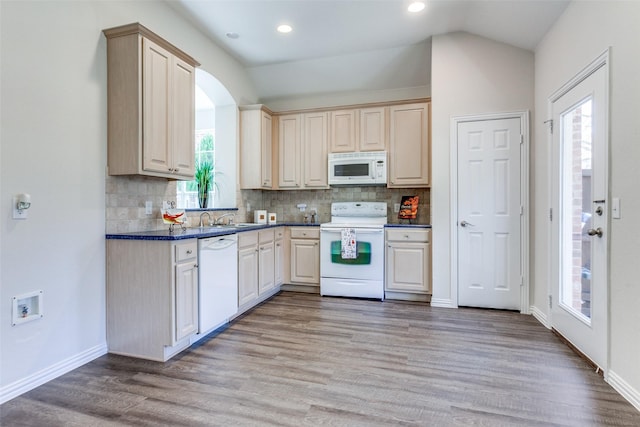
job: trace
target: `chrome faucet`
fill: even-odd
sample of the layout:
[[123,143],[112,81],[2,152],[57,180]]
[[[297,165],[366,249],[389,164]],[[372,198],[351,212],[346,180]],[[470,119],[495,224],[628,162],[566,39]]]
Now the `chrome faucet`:
[[230,225],[234,223],[235,215],[234,213],[227,213],[225,214],[224,214],[219,217],[214,221],[216,225],[222,224],[221,223],[220,221],[225,217],[229,216],[233,217],[228,220],[228,225]]
[[204,225],[203,224],[203,217],[206,213],[209,219],[209,226],[211,226],[213,225],[210,213],[207,211],[200,213],[200,219],[199,226],[201,229]]

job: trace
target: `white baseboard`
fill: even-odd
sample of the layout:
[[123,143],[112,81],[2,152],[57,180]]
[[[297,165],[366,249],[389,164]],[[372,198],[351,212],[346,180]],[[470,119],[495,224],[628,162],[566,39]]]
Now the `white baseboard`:
[[640,412],[640,391],[635,389],[614,372],[611,370],[609,370],[607,375],[606,380],[617,392],[627,400]]
[[548,329],[551,329],[551,326],[548,321],[546,314],[534,306],[530,306],[530,313],[544,326]]
[[43,384],[56,378],[93,360],[107,353],[107,346],[105,342],[83,352],[68,358],[17,381],[0,388],[0,404],[4,403]]
[[432,296],[430,303],[431,307],[450,308],[457,308],[457,304],[453,301],[449,299],[433,298]]

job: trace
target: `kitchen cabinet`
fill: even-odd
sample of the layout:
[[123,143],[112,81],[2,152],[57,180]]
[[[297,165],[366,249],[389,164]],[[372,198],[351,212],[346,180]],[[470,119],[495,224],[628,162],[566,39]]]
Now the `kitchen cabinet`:
[[301,173],[302,125],[302,114],[293,114],[291,115],[282,115],[278,117],[278,130],[279,178],[278,185],[280,189],[298,189],[302,188]]
[[113,175],[141,175],[188,180],[193,179],[195,170],[195,67],[200,65],[191,57],[138,23],[104,30],[107,39],[108,137],[108,174]]
[[275,286],[281,286],[284,282],[284,274],[285,256],[284,233],[284,227],[278,227],[274,229],[275,240],[274,249],[274,278]]
[[328,152],[328,115],[324,112],[315,113],[284,115],[278,117],[278,136],[279,180],[278,185],[279,189],[311,189],[328,188],[328,170],[327,166]]
[[107,240],[107,339],[109,352],[158,361],[165,361],[190,345],[190,337],[198,332],[198,288],[197,239],[190,239],[176,242],[164,241],[125,240]]
[[330,152],[334,153],[339,152],[353,152],[357,151],[357,132],[358,126],[357,122],[358,116],[358,111],[355,109],[350,109],[346,110],[330,111]]
[[378,107],[371,107],[356,109],[339,110],[330,112],[330,153],[343,152],[380,151],[386,150],[387,142],[387,107],[382,106]]
[[251,231],[249,232],[238,233],[238,291],[239,299],[238,304],[240,308],[252,303],[258,296],[258,237],[258,231]]
[[273,189],[273,165],[272,157],[273,149],[272,145],[273,131],[272,126],[273,122],[271,112],[262,105],[240,106],[240,184],[242,189]]
[[328,114],[324,112],[310,113],[303,115],[303,124],[304,128],[302,153],[304,169],[303,171],[305,188],[328,188]]
[[387,107],[372,107],[370,108],[363,108],[359,110],[359,120],[358,151],[384,151],[387,147]]
[[238,233],[238,283],[239,307],[237,316],[246,311],[280,291],[280,284],[276,282],[276,272],[278,271],[276,253],[276,233],[282,241],[283,231],[283,226],[252,231],[245,231]]
[[292,227],[290,230],[291,239],[290,243],[291,263],[291,272],[290,279],[293,284],[299,284],[317,286],[319,287],[320,279],[320,265],[319,228],[315,227]]
[[386,275],[385,286],[386,298],[391,299],[395,297],[401,299],[411,299],[424,300],[431,289],[431,241],[430,237],[431,231],[427,229],[386,229]]
[[389,144],[388,187],[392,188],[413,187],[428,187],[430,183],[430,157],[429,114],[430,102],[399,105],[389,107],[390,127]]
[[258,295],[262,295],[275,287],[275,254],[274,231],[273,229],[259,230],[258,237],[259,246],[258,257]]

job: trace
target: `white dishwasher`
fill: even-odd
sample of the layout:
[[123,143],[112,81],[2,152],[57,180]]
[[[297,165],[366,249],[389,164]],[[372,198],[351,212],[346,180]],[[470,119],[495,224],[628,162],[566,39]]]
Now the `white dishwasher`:
[[238,274],[237,253],[237,234],[206,238],[198,240],[199,290],[199,334],[203,335],[208,333],[229,321],[229,318],[237,313],[238,305],[238,291],[237,278]]

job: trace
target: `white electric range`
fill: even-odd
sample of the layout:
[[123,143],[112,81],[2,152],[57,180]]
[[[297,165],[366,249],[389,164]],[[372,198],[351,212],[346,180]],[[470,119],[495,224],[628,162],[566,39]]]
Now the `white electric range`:
[[[320,224],[320,295],[384,299],[384,226],[387,222],[387,204],[383,202],[337,202],[331,204],[331,222]],[[345,256],[345,249],[343,241],[346,232],[349,236],[353,235],[355,242],[349,249],[355,249],[355,255]]]

